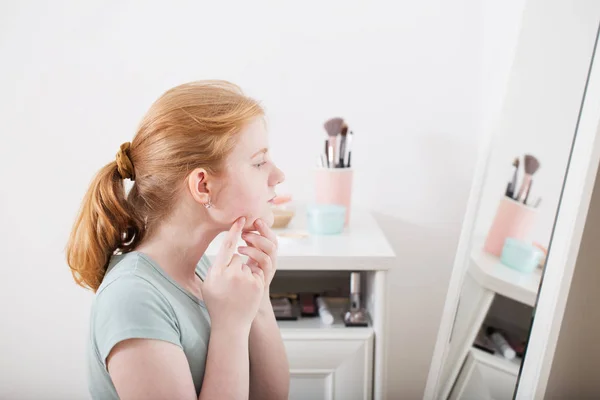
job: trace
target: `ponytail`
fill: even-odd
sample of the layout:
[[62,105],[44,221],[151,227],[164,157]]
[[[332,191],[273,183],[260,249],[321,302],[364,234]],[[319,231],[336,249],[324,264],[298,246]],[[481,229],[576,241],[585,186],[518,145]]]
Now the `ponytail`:
[[92,289],[95,293],[100,285],[111,257],[117,250],[124,252],[131,251],[144,235],[144,224],[142,219],[137,216],[125,196],[124,183],[115,160],[101,169],[92,182],[86,194],[72,230],[66,250],[67,260],[76,283],[85,288]]

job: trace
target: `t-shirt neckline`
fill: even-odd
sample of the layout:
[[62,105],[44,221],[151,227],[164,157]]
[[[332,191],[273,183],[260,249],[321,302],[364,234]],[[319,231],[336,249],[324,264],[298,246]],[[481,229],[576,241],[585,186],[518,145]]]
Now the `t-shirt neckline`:
[[[148,255],[136,250],[134,250],[129,253],[134,253],[143,259],[154,269],[173,285],[185,294],[192,300],[197,304],[205,308],[206,308],[204,301],[200,299],[195,295],[191,292],[182,286],[165,272],[159,264],[155,261]],[[198,266],[196,266],[195,273],[201,281],[205,281],[200,274]]]

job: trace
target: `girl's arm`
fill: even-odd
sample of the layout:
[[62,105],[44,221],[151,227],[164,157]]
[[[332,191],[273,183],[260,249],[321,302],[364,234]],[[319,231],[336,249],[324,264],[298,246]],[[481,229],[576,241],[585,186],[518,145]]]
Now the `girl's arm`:
[[285,348],[269,297],[269,287],[277,268],[277,237],[264,221],[258,220],[254,223],[258,233],[248,232],[241,236],[248,245],[238,248],[239,253],[249,257],[248,265],[254,270],[262,270],[265,278],[265,291],[257,314],[252,323],[249,337],[250,367],[250,400],[272,400],[287,399],[289,394],[289,365]]
[[265,301],[261,307],[251,327],[249,340],[250,362],[250,400],[272,400],[287,399],[289,394],[289,366],[285,349],[270,301]]
[[205,373],[200,396],[197,397],[188,362],[181,348],[165,341],[144,339],[130,339],[120,343],[112,350],[107,362],[108,370],[119,397],[124,400],[131,399],[164,399],[168,398],[185,400],[224,399],[239,399],[248,398],[249,379],[248,333],[241,330],[211,330]]

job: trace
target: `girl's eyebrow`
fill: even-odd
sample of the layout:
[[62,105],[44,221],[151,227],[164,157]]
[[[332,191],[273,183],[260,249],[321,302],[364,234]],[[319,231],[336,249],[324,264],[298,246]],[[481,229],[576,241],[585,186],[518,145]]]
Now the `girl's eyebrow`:
[[262,153],[264,153],[268,152],[268,149],[267,148],[263,148],[261,149],[250,157],[253,158]]

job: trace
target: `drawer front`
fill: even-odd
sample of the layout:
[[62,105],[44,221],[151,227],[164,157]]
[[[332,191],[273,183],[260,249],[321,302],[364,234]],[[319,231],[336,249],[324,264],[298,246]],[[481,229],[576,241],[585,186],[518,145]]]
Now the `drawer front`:
[[478,363],[478,368],[491,396],[495,400],[512,400],[517,381],[517,376],[500,369],[494,367],[494,366],[482,363]]
[[516,387],[518,371],[517,367],[506,368],[506,361],[495,356],[488,355],[479,350],[471,349],[468,354],[457,380],[452,390],[449,400],[512,400],[514,391]]
[[289,400],[347,400],[358,399],[367,400],[372,398],[372,379],[373,343],[371,338],[363,340],[284,340],[286,350],[290,366],[291,379]]

